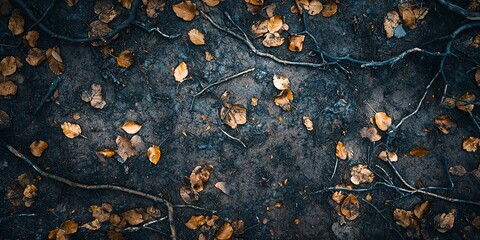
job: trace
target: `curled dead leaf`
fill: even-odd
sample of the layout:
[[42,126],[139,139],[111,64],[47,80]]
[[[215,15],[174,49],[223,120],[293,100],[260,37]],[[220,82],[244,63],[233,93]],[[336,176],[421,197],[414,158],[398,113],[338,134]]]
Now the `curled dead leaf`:
[[97,219],[92,220],[94,221],[88,222],[86,223],[81,226],[81,227],[86,229],[89,230],[93,231],[98,230],[101,228],[101,224],[99,220]]
[[35,47],[36,47],[38,39],[39,39],[39,32],[32,30],[34,31],[29,31],[24,37],[24,39],[30,47],[34,48]]
[[227,189],[226,182],[217,182],[216,184],[215,182],[215,187],[224,193],[224,194],[229,195],[230,195],[230,190],[228,187]]
[[82,93],[81,97],[83,101],[88,102],[90,102],[90,105],[95,108],[99,109],[103,109],[105,107],[106,103],[103,99],[102,94],[102,86],[99,84],[92,84],[91,87],[91,93],[90,93],[87,91],[82,92]]
[[190,218],[185,224],[186,227],[190,229],[195,230],[197,229],[206,223],[207,220],[205,216],[201,215],[199,216],[194,216],[190,217]]
[[351,177],[350,179],[353,184],[358,185],[362,183],[371,183],[374,179],[374,174],[369,170],[367,166],[360,164],[359,165],[353,166],[351,170]]
[[377,112],[375,115],[375,122],[378,128],[383,131],[386,131],[388,128],[392,123],[392,119],[386,113],[382,112]]
[[105,158],[110,158],[114,156],[116,154],[114,150],[106,149],[102,149],[104,150],[97,151],[96,154],[101,156]]
[[2,96],[15,95],[17,91],[17,85],[13,82],[9,80],[8,81],[0,82],[0,96]]
[[127,133],[130,134],[136,134],[142,127],[143,126],[133,121],[128,121],[124,123],[121,128]]
[[478,148],[480,145],[480,139],[478,138],[472,137],[467,138],[469,139],[464,140],[462,145],[463,149],[467,151],[468,152],[476,152]]
[[436,216],[435,215],[434,221],[436,228],[437,231],[441,233],[444,233],[453,228],[455,220],[455,217],[456,209],[452,209],[447,213],[442,213]]
[[386,18],[385,16],[384,25],[384,29],[386,32],[386,37],[388,38],[392,38],[394,35],[394,30],[400,23],[400,17],[397,11],[390,11],[389,13],[388,11]]
[[474,107],[474,105],[473,104],[469,104],[466,102],[473,102],[476,100],[476,96],[473,93],[469,92],[465,92],[460,98],[464,100],[464,101],[455,100],[455,105],[458,109],[466,112],[471,111],[469,112],[473,111]]
[[273,83],[275,87],[279,90],[291,89],[290,88],[290,83],[289,79],[285,76],[279,75],[274,75],[273,78]]
[[198,201],[199,197],[199,195],[191,190],[191,188],[184,185],[183,184],[180,188],[180,195],[183,201],[187,204],[191,204],[195,201]]
[[391,160],[389,161],[394,162],[398,161],[398,157],[396,153],[391,151],[388,152],[388,159],[387,156],[387,151],[385,150],[383,151],[381,151],[378,156],[381,160],[386,161]]
[[28,55],[26,59],[26,61],[29,65],[33,66],[37,66],[47,59],[47,57],[44,51],[38,48],[33,48],[29,50]]
[[33,155],[37,157],[41,157],[42,154],[45,149],[49,147],[48,146],[47,142],[46,142],[42,140],[36,140],[30,144],[30,150],[32,154]]
[[50,48],[46,51],[46,55],[49,65],[49,67],[53,73],[57,75],[61,75],[64,72],[65,66],[62,59],[60,55],[60,51],[58,47],[52,47],[54,48]]
[[25,187],[24,191],[23,192],[24,197],[31,199],[32,198],[36,196],[37,194],[38,188],[33,184],[27,184]]
[[98,15],[100,21],[104,23],[108,23],[115,19],[118,15],[119,13],[115,8],[113,4],[110,0],[100,0],[95,2],[94,9],[94,13]]
[[116,140],[117,148],[116,153],[125,161],[130,157],[136,155],[136,151],[130,140],[126,138],[119,136],[117,136]]
[[189,38],[192,43],[196,45],[205,45],[205,38],[204,34],[199,31],[200,30],[195,29],[191,29],[188,33]]
[[410,155],[416,157],[420,157],[420,158],[424,157],[429,154],[429,150],[423,147],[417,146],[418,147],[414,147],[410,152]]
[[239,104],[232,105],[228,104],[224,104],[221,109],[220,113],[220,117],[223,123],[224,123],[234,129],[239,125],[241,125],[245,124],[247,120],[246,115],[246,108],[243,106]]
[[266,34],[264,39],[262,42],[262,44],[266,47],[276,47],[280,46],[284,43],[285,39],[285,38],[279,35],[280,34],[276,32],[274,33],[268,33]]
[[377,129],[373,127],[368,128],[366,127],[365,127],[360,130],[360,134],[362,138],[368,138],[371,142],[375,142],[381,140],[381,135],[379,135]]
[[204,183],[206,183],[209,179],[210,175],[210,171],[205,167],[201,166],[196,166],[192,172],[191,173],[189,178],[190,180],[191,189],[195,192],[198,193],[204,190]]
[[130,67],[133,61],[134,57],[135,56],[133,52],[129,50],[124,50],[117,56],[119,57],[115,57],[117,64],[119,67],[128,68]]
[[336,155],[339,159],[344,160],[346,160],[348,157],[347,150],[343,143],[340,141],[339,141],[336,146]]
[[175,69],[174,72],[174,77],[177,82],[182,83],[188,75],[188,69],[186,63],[182,61]]
[[149,161],[156,165],[160,159],[161,155],[160,147],[159,146],[153,145],[147,150],[147,154]]
[[253,32],[254,33],[258,36],[262,36],[268,32],[268,27],[267,20],[263,21],[258,21],[253,24],[251,28]]
[[410,226],[414,220],[413,217],[413,212],[402,209],[395,209],[393,213],[393,217],[397,225],[401,226],[404,228],[406,228]]
[[338,4],[336,0],[328,0],[326,4],[323,5],[323,9],[321,12],[323,17],[330,17],[336,14],[338,9]]
[[303,122],[305,126],[308,131],[312,131],[313,129],[313,122],[310,117],[306,116],[303,117]]
[[73,123],[68,122],[64,122],[61,126],[63,132],[65,136],[72,139],[80,135],[81,133],[81,129],[80,125]]
[[70,235],[76,233],[78,228],[78,224],[74,221],[71,220],[67,220],[63,223],[62,223],[60,227],[64,230],[66,235]]
[[9,76],[15,73],[17,69],[17,65],[16,60],[14,56],[10,56],[3,58],[0,62],[0,73],[5,77]]
[[277,32],[281,30],[283,25],[283,18],[279,16],[273,16],[267,20],[267,29],[269,33],[273,33]]
[[289,50],[293,52],[301,52],[303,48],[304,38],[305,40],[305,35],[298,35],[294,34],[289,37]]
[[280,107],[286,111],[290,111],[291,106],[290,104],[293,99],[293,92],[289,89],[284,89],[286,90],[282,90],[274,99],[275,104]]
[[130,225],[134,226],[144,222],[144,220],[142,214],[137,211],[137,209],[130,209],[132,210],[127,210],[127,211],[121,214],[121,215]]
[[113,208],[111,204],[109,203],[103,203],[101,206],[95,205],[90,206],[90,207],[89,211],[92,213],[92,217],[97,220],[101,223],[109,221],[111,216],[111,212],[113,211]]
[[198,14],[199,16],[199,12],[197,11],[195,3],[193,3],[189,1],[182,1],[182,2],[175,4],[172,6],[173,10],[177,17],[178,17],[184,20],[185,21],[192,21]]
[[414,214],[417,218],[421,220],[425,220],[427,216],[430,212],[430,202],[428,201],[426,201],[420,204],[416,204],[414,208]]
[[234,230],[232,226],[229,222],[225,222],[220,228],[217,233],[216,237],[214,238],[217,240],[229,240],[232,235]]
[[447,134],[449,133],[451,128],[455,128],[457,126],[455,122],[452,121],[448,115],[440,115],[435,118],[435,124],[436,126],[442,133]]
[[342,214],[346,218],[351,221],[355,220],[360,214],[360,209],[359,202],[356,196],[352,194],[349,194],[343,201],[343,202],[340,209]]
[[15,36],[23,33],[24,31],[24,27],[25,21],[19,9],[15,9],[12,13],[9,20],[8,24],[8,28],[12,33]]
[[127,9],[131,9],[131,7],[133,0],[118,0],[118,2],[122,4],[123,7]]

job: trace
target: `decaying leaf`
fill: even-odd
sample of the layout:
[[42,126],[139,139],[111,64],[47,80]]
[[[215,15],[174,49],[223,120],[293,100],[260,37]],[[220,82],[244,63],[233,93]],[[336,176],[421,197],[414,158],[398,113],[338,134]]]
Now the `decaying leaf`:
[[401,17],[403,21],[403,24],[411,29],[415,29],[416,27],[416,22],[422,20],[428,14],[429,10],[427,7],[423,7],[411,6],[413,5],[407,3],[403,3],[398,5],[398,9]]
[[265,7],[265,11],[267,15],[267,17],[271,18],[272,17],[274,16],[274,12],[276,7],[276,4],[274,3],[271,4]]
[[413,219],[413,212],[402,209],[395,209],[393,213],[393,217],[397,225],[401,226],[404,228],[406,228],[410,226],[415,219]]
[[251,28],[253,32],[254,33],[258,36],[262,36],[268,32],[268,27],[267,20],[265,21],[258,21],[253,24]]
[[19,9],[15,9],[12,13],[8,23],[8,28],[12,33],[15,36],[23,33],[24,31],[24,27],[25,21]]
[[193,192],[191,188],[187,186],[183,185],[180,188],[180,195],[183,201],[187,204],[191,204],[195,201],[198,201],[199,197],[199,196],[197,193]]
[[450,167],[449,170],[450,173],[457,176],[462,176],[466,174],[467,172],[465,168],[461,165],[457,165]]
[[420,204],[416,204],[414,208],[414,214],[417,218],[421,220],[425,220],[427,216],[430,212],[430,202],[428,201],[426,201]]
[[175,69],[174,72],[174,77],[177,82],[182,83],[188,75],[188,69],[186,63],[182,61]]
[[130,67],[133,61],[134,57],[135,56],[133,52],[129,50],[124,50],[117,56],[119,57],[115,57],[117,64],[119,67],[128,68]]
[[467,112],[468,111],[473,111],[475,105],[466,103],[469,101],[473,103],[476,99],[476,97],[473,93],[469,92],[465,92],[460,98],[466,101],[467,101],[467,102],[455,100],[455,106],[460,110]]
[[86,229],[89,230],[93,231],[98,230],[101,228],[101,224],[99,220],[97,219],[95,219],[90,222],[88,222],[82,225],[81,227]]
[[142,127],[143,126],[133,121],[128,121],[124,123],[121,128],[127,133],[130,134],[136,134]]
[[209,179],[210,175],[210,171],[205,167],[201,166],[196,166],[192,172],[191,173],[189,178],[190,180],[191,189],[195,192],[198,193],[204,190],[204,183],[206,183]]
[[224,0],[202,0],[202,2],[204,2],[207,6],[211,7],[215,7],[217,5],[222,1]]
[[[10,122],[10,117],[5,111],[1,110],[0,111],[0,129],[8,126],[9,122]],[[1,93],[0,95],[1,97]]]
[[245,0],[246,3],[251,4],[257,6],[263,6],[264,4],[264,0]]
[[160,147],[159,146],[153,145],[147,150],[147,154],[149,161],[156,165],[160,159],[161,155]]
[[217,182],[216,184],[215,182],[215,187],[224,193],[224,194],[229,195],[230,195],[230,190],[231,189],[227,188],[226,184],[227,186],[226,182]]
[[215,58],[214,57],[210,52],[206,51],[205,54],[205,60],[207,61],[211,61]]
[[291,89],[290,88],[290,83],[289,79],[285,76],[279,75],[274,75],[273,78],[273,83],[275,87],[279,90]]
[[31,199],[32,198],[36,196],[37,194],[38,188],[33,184],[27,184],[23,192],[24,197]]
[[343,143],[340,141],[339,141],[336,146],[336,155],[339,159],[346,160],[348,157],[347,150]]
[[65,231],[65,234],[70,235],[76,233],[78,228],[78,224],[75,222],[71,220],[67,220],[63,223],[62,223],[60,227]]
[[323,9],[321,12],[323,17],[330,17],[336,14],[337,12],[338,7],[338,3],[337,0],[328,0],[326,4],[323,5]]
[[356,196],[352,194],[349,194],[343,201],[343,202],[340,209],[343,216],[349,220],[353,221],[354,220],[360,215],[360,209],[359,202]]
[[310,117],[306,116],[303,117],[303,122],[305,126],[308,131],[313,131],[313,122]]
[[[342,191],[337,191],[333,193],[331,198],[332,198],[333,202],[334,201],[338,204],[342,203],[342,202],[345,198],[347,195]],[[336,184],[335,188],[340,188],[353,189],[351,185],[341,184]]]
[[[148,2],[146,5],[146,13],[149,18],[154,18],[158,17],[158,12],[156,11],[163,11],[165,7],[165,0],[148,0]],[[143,0],[142,1],[145,5],[146,0]]]
[[447,134],[449,133],[451,128],[455,128],[457,126],[455,122],[452,121],[448,115],[440,115],[435,118],[435,124],[436,126],[442,133]]
[[48,146],[47,142],[46,142],[42,140],[36,140],[30,144],[30,150],[32,154],[33,155],[37,157],[41,157],[42,154],[45,149],[49,147]]
[[33,48],[29,50],[27,58],[26,57],[26,62],[30,64],[29,65],[33,66],[37,66],[41,64],[43,61],[47,59],[47,57],[44,51],[38,48]]
[[234,230],[232,226],[229,222],[225,222],[220,228],[217,233],[216,237],[214,238],[217,240],[229,240],[232,235]]
[[359,165],[353,166],[351,170],[351,177],[350,179],[353,184],[358,185],[362,183],[371,183],[374,179],[374,174],[369,170],[367,166],[360,164]]
[[35,47],[36,47],[38,39],[39,39],[39,32],[32,30],[34,31],[29,31],[24,37],[24,39],[30,47],[34,48]]
[[136,151],[130,140],[128,138],[120,137],[122,136],[117,136],[116,140],[117,148],[116,153],[125,161],[130,157],[134,156],[136,153]]
[[384,28],[386,32],[386,37],[388,38],[392,38],[394,35],[394,30],[400,23],[400,17],[397,11],[390,11],[389,13],[388,11],[386,18],[385,16],[384,24]]
[[301,52],[303,48],[304,38],[305,40],[305,35],[298,35],[294,34],[289,37],[289,50],[293,52]]
[[133,0],[118,0],[118,2],[122,4],[123,7],[127,9],[131,9],[131,7]]
[[258,105],[258,98],[254,97],[252,97],[251,100],[251,106],[255,107],[256,106]]
[[[475,75],[475,79],[478,87],[479,86],[480,88],[480,68],[478,70],[477,68]],[[477,35],[480,36],[480,34]]]
[[429,154],[429,150],[423,147],[417,146],[418,147],[414,147],[410,152],[410,155],[416,157],[420,157],[420,158],[424,157]]
[[113,208],[111,204],[109,203],[103,203],[101,206],[95,205],[90,206],[90,207],[89,211],[92,212],[92,217],[97,220],[101,223],[109,221],[111,216],[111,212],[113,211]]
[[67,5],[68,7],[72,7],[76,4],[77,4],[79,0],[66,0]]
[[435,215],[434,221],[436,228],[437,231],[441,233],[444,233],[453,228],[455,220],[455,217],[456,209],[452,209],[447,213],[442,213],[436,216]]
[[297,0],[295,1],[296,5],[294,6],[292,6],[291,11],[294,13],[299,12],[300,14],[304,11],[302,10],[307,10],[309,15],[313,15],[311,16],[318,15],[323,9],[323,4],[318,0]]
[[195,230],[197,229],[206,223],[207,220],[205,216],[201,215],[197,216],[194,216],[190,217],[190,219],[185,224],[186,227],[190,229]]
[[279,16],[273,16],[267,20],[267,29],[269,33],[273,33],[277,32],[281,30],[283,25],[283,18]]
[[121,215],[128,223],[129,224],[134,226],[144,222],[144,220],[142,214],[137,211],[137,209],[130,209],[132,210],[127,210],[127,211],[121,214]]
[[100,155],[105,158],[110,158],[114,156],[116,154],[114,150],[106,149],[102,149],[104,150],[97,151],[96,154],[99,155]]
[[196,45],[205,45],[205,38],[204,34],[199,31],[200,30],[195,29],[191,29],[188,33],[189,38],[192,43]]
[[377,129],[373,127],[368,128],[366,127],[365,127],[360,130],[360,134],[362,138],[368,138],[370,141],[375,142],[381,140],[382,137],[378,133]]
[[196,8],[196,5],[190,1],[186,0],[172,6],[173,10],[177,17],[181,18],[185,21],[192,21],[199,13]]
[[[97,37],[106,37],[112,30],[108,25],[108,24],[103,22],[100,20],[95,20],[91,23],[90,24],[90,29],[88,33],[88,37],[90,38]],[[92,42],[92,45],[95,46],[101,46],[105,45],[106,42],[102,41],[95,41],[97,42]]]
[[469,139],[464,140],[462,145],[463,149],[467,151],[468,152],[476,152],[478,148],[480,145],[480,139],[478,138],[472,137],[467,138]]
[[73,123],[68,122],[64,122],[61,126],[63,132],[65,136],[72,139],[80,135],[81,133],[81,129],[80,125]]
[[237,104],[231,105],[227,103],[225,103],[222,107],[220,113],[220,117],[223,123],[224,123],[234,129],[239,125],[241,125],[245,124],[247,120],[246,115],[246,109],[243,105]]
[[65,66],[62,59],[60,55],[60,51],[58,47],[52,47],[54,48],[49,48],[46,52],[47,59],[49,64],[49,67],[53,73],[57,75],[61,75],[63,72],[65,68]]
[[388,152],[388,159],[387,156],[387,151],[385,150],[383,151],[381,151],[378,156],[381,160],[386,161],[391,160],[389,161],[394,162],[398,161],[398,157],[396,153],[391,151]]
[[17,65],[16,60],[14,56],[10,56],[2,59],[0,63],[0,73],[5,77],[9,76],[15,73],[17,69]]
[[289,89],[284,89],[286,90],[282,90],[274,99],[275,104],[280,107],[286,111],[290,111],[291,106],[290,104],[293,99],[293,92]]
[[9,81],[0,82],[0,96],[2,96],[15,95],[17,91],[17,85],[13,82],[9,80]]
[[106,103],[103,99],[102,94],[102,86],[99,84],[92,84],[91,87],[91,93],[90,93],[87,91],[83,91],[81,96],[82,100],[86,102],[90,102],[90,105],[95,108],[99,109],[103,109],[105,107]]
[[268,33],[266,34],[264,39],[262,42],[262,44],[266,47],[276,47],[280,46],[284,43],[285,39],[284,37],[280,36],[280,34],[276,32],[274,33]]
[[100,21],[104,23],[108,23],[115,19],[118,15],[119,13],[115,8],[113,4],[110,0],[100,0],[95,2],[94,9],[94,13],[98,15]]
[[386,113],[382,112],[377,112],[375,115],[375,122],[378,128],[383,131],[386,131],[388,128],[392,123],[392,119]]

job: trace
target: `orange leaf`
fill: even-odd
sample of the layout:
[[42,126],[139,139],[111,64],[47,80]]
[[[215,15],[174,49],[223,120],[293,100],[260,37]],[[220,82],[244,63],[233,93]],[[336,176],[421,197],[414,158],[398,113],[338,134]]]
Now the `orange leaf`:
[[190,229],[195,230],[202,226],[202,225],[206,223],[206,217],[202,215],[198,216],[193,216],[185,223],[186,227]]
[[348,155],[347,154],[347,150],[343,143],[340,141],[339,141],[336,146],[336,156],[340,159],[344,160],[347,159]]
[[352,194],[349,194],[343,201],[343,202],[340,209],[343,216],[344,216],[349,220],[355,220],[360,214],[360,209],[359,202],[356,196]]
[[128,68],[130,67],[135,56],[133,52],[129,50],[125,50],[121,52],[118,57],[115,57],[117,64],[119,67]]
[[47,142],[40,140],[38,140],[31,143],[30,148],[32,155],[37,156],[35,157],[40,157],[45,149],[49,147],[48,146]]
[[382,112],[379,112],[375,114],[375,122],[378,128],[383,131],[386,131],[388,128],[392,123],[392,119],[386,113]]
[[81,134],[81,127],[77,124],[66,122],[64,122],[61,126],[62,130],[66,137],[71,138],[73,139]]
[[189,1],[187,2],[183,2],[183,1],[179,3],[172,6],[173,10],[177,17],[181,18],[185,21],[192,21],[199,13],[196,8],[196,4]]
[[188,69],[186,63],[182,61],[175,69],[174,72],[174,77],[177,82],[182,83],[188,75]]
[[205,43],[205,38],[204,34],[199,31],[200,30],[195,29],[191,29],[188,33],[189,38],[192,43],[196,45],[204,45]]
[[134,134],[138,132],[142,127],[143,126],[135,122],[131,121],[128,121],[124,123],[121,128],[126,132],[129,134]]
[[415,147],[410,151],[410,155],[416,157],[425,157],[427,154],[428,156],[429,150],[423,147],[417,146],[418,147]]
[[233,228],[231,224],[227,222],[225,222],[222,226],[218,231],[218,232],[215,238],[217,240],[229,240],[233,233]]
[[161,152],[159,146],[154,145],[147,150],[147,155],[151,163],[152,162],[153,164],[157,164],[160,159],[161,155]]

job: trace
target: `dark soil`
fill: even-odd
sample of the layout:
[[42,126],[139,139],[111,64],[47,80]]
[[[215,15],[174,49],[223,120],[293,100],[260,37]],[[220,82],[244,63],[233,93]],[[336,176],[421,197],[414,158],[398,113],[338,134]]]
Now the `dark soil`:
[[[351,75],[336,67],[320,69],[282,65],[254,54],[240,41],[216,29],[203,17],[187,23],[174,15],[169,1],[166,8],[151,24],[170,34],[181,33],[181,38],[168,39],[132,26],[109,44],[117,54],[124,50],[135,52],[134,64],[128,69],[119,68],[112,57],[103,60],[98,48],[85,44],[69,43],[55,39],[40,31],[39,48],[44,49],[58,45],[66,67],[59,88],[58,105],[52,101],[45,104],[36,116],[32,113],[47,91],[55,76],[45,63],[35,68],[27,64],[13,76],[20,86],[16,95],[0,99],[0,108],[10,114],[11,124],[0,131],[0,138],[21,151],[48,172],[89,184],[116,184],[159,195],[175,204],[184,204],[179,194],[180,185],[189,184],[188,177],[196,165],[213,164],[212,175],[196,205],[218,211],[219,221],[244,219],[246,231],[236,237],[248,239],[372,239],[399,238],[393,227],[406,239],[408,231],[395,224],[391,214],[395,208],[412,209],[416,203],[431,200],[432,212],[422,226],[425,238],[461,239],[463,230],[480,211],[479,207],[453,203],[421,195],[402,196],[392,189],[378,188],[370,191],[372,202],[386,218],[360,200],[360,217],[343,225],[334,233],[331,226],[341,221],[330,193],[312,193],[323,188],[350,182],[350,167],[356,164],[380,165],[394,176],[387,165],[376,157],[385,147],[385,136],[376,145],[360,137],[359,130],[368,125],[374,114],[371,108],[388,113],[395,123],[415,109],[427,85],[438,70],[439,59],[413,53],[392,66],[365,69],[347,62],[341,64]],[[468,113],[440,105],[445,83],[440,77],[432,86],[419,112],[399,128],[390,147],[398,152],[399,160],[395,165],[403,177],[412,185],[448,186],[447,166],[462,164],[469,172],[480,165],[479,153],[468,153],[462,149],[462,140],[479,134]],[[434,1],[425,2],[431,11],[416,30],[407,30],[406,38],[386,40],[382,22],[387,12],[396,9],[397,1],[362,1],[342,0],[334,17],[309,16],[311,31],[328,53],[368,60],[384,60],[435,38],[449,34],[464,22],[462,18],[450,12]],[[49,232],[68,218],[82,224],[92,220],[89,205],[111,202],[116,212],[153,205],[149,200],[113,191],[92,191],[76,189],[42,177],[28,165],[2,148],[0,152],[0,188],[5,189],[24,173],[29,175],[39,190],[32,207],[14,207],[6,197],[1,200],[0,217],[31,213],[36,216],[7,218],[0,225],[0,239],[46,239]],[[459,58],[448,57],[446,69],[450,95],[460,96],[467,90],[480,97],[480,92],[469,69],[478,65],[479,50],[469,46],[475,31],[460,36],[453,44]],[[116,149],[115,136],[130,136],[119,128],[125,121],[135,121],[144,125],[138,134],[148,146],[161,143],[162,156],[158,165],[152,165],[143,153],[131,158],[122,164],[113,158],[103,165],[94,153],[105,148]],[[74,8],[68,8],[64,1],[58,1],[43,22],[56,32],[71,36],[86,36],[93,13],[93,1],[80,1]],[[249,30],[255,20],[266,19],[265,12],[254,16],[248,12],[244,2],[227,0],[211,10],[208,14],[221,24],[230,25],[222,12],[228,12],[243,29]],[[219,112],[223,102],[220,97],[226,90],[230,95],[229,102],[247,106],[247,123],[233,130],[220,122]],[[480,201],[479,182],[471,174],[453,178],[454,190],[437,192],[443,195],[475,201]],[[271,83],[273,74],[285,75],[291,80],[294,97],[292,110],[288,113],[275,105],[273,99],[278,92]],[[192,215],[211,214],[207,211],[175,207],[175,223],[179,239],[195,239],[200,232],[187,229],[184,224]],[[319,56],[312,56],[313,43],[307,38],[302,53],[291,53],[286,46],[265,50],[281,58],[318,63]],[[82,91],[89,90],[92,83],[101,84],[107,105],[103,110],[95,109],[80,99]],[[290,28],[285,36],[304,30],[300,15],[290,13],[291,2],[277,2],[276,13],[284,17]],[[159,232],[146,229],[123,235],[128,239],[149,239],[168,238],[169,230],[167,220],[154,225]],[[435,230],[433,217],[454,208],[458,210],[454,228],[443,235]],[[256,71],[215,87],[196,99],[191,110],[192,94],[199,91],[203,84],[211,83],[254,66]],[[434,125],[434,117],[447,113],[459,126],[444,136]],[[78,123],[85,138],[66,139],[59,125],[66,121]],[[13,37],[7,29],[8,15],[0,18],[0,43],[14,45],[21,42],[21,37]],[[172,69],[182,61],[187,62],[191,79],[179,84],[174,80]],[[98,231],[78,230],[73,239],[107,239],[107,224]],[[335,176],[330,180],[336,163],[335,146],[340,139],[351,154],[348,160],[339,162]],[[18,56],[25,60],[29,47],[0,47],[0,56]],[[50,145],[40,158],[33,157],[29,150],[30,143],[40,138]],[[206,46],[193,46],[186,33],[194,27],[206,35]],[[408,155],[414,146],[423,146],[431,151],[426,157],[418,158]],[[51,1],[37,0],[29,3],[36,13],[42,13]],[[231,196],[227,196],[213,186],[218,181],[226,182],[231,189]],[[307,132],[302,121],[302,116],[311,116],[315,131]],[[226,136],[219,128],[244,141],[247,148]],[[429,49],[443,51],[445,41],[428,45]],[[147,21],[143,10],[136,14],[139,21]],[[260,99],[257,107],[250,106],[252,96]],[[205,61],[205,50],[216,58],[209,62]],[[72,120],[73,112],[82,116],[79,120]],[[262,50],[261,39],[253,41]],[[274,208],[277,202],[283,203],[283,208]],[[165,216],[166,207],[158,205]],[[210,120],[202,120],[202,115],[208,115]],[[365,198],[367,192],[356,194]],[[472,115],[480,114],[476,108]]]

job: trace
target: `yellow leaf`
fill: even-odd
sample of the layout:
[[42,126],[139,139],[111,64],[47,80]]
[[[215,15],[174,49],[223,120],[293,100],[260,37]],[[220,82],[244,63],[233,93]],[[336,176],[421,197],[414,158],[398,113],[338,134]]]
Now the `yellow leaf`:
[[392,119],[386,113],[382,112],[379,112],[375,114],[375,122],[378,128],[383,131],[386,131],[388,128],[392,123]]
[[356,196],[352,194],[349,194],[343,201],[343,202],[340,209],[343,216],[349,220],[353,221],[354,220],[360,215],[360,209],[359,202]]
[[289,50],[293,52],[301,52],[303,48],[304,38],[305,40],[305,35],[298,35],[294,34],[289,37],[290,44],[289,42]]
[[130,67],[135,56],[133,52],[129,50],[125,50],[121,52],[118,57],[115,57],[117,64],[119,67],[128,68]]
[[305,126],[308,131],[312,131],[313,129],[313,122],[310,117],[306,116],[303,117],[303,122]]
[[188,69],[186,63],[182,61],[175,69],[174,72],[174,77],[177,82],[182,83],[188,75]]
[[149,159],[149,161],[153,163],[153,164],[157,164],[160,159],[161,155],[161,152],[159,146],[154,145],[147,150],[147,155]]
[[41,140],[37,140],[37,141],[32,142],[30,146],[30,150],[32,154],[33,155],[37,157],[41,157],[42,154],[45,149],[49,147],[48,146],[47,142]]
[[348,157],[346,148],[342,142],[340,141],[339,141],[336,146],[336,156],[340,159],[344,160]]
[[476,152],[478,148],[480,145],[480,139],[478,138],[472,137],[467,138],[469,139],[464,140],[462,145],[464,150],[466,150],[468,152]]
[[388,158],[387,160],[387,152],[385,149],[383,152],[382,150],[378,156],[381,160],[386,161],[391,160],[389,161],[394,162],[398,161],[398,157],[396,153],[394,152],[388,152]]
[[131,121],[128,121],[124,123],[121,128],[126,132],[129,134],[134,134],[138,132],[142,127],[143,126],[135,122]]
[[198,229],[200,227],[206,223],[206,217],[202,215],[198,216],[192,216],[185,224],[187,228],[194,230]]
[[279,90],[291,89],[290,88],[290,83],[289,79],[285,76],[279,75],[274,75],[273,78],[273,83],[275,87]]
[[20,11],[19,9],[15,9],[12,13],[8,23],[8,28],[12,33],[15,36],[20,34],[24,32],[24,27],[25,21],[23,17],[20,13]]
[[172,6],[173,10],[177,17],[181,18],[185,21],[192,21],[199,13],[196,8],[196,4],[189,1],[185,2],[181,2]]
[[205,38],[204,34],[199,31],[200,30],[195,29],[191,29],[188,33],[189,38],[192,43],[196,45],[204,45],[205,43],[204,37]]
[[65,136],[72,139],[80,135],[81,133],[81,127],[77,124],[66,122],[64,122],[61,126],[62,129]]
[[218,231],[217,236],[216,234],[215,240],[229,240],[233,233],[233,228],[230,223],[226,222],[222,225]]
[[15,57],[11,56],[10,56],[2,59],[0,63],[0,73],[5,77],[9,76],[15,73],[17,69],[17,66]]
[[423,147],[418,146],[416,147],[415,147],[410,151],[410,155],[416,157],[425,157],[429,153],[428,149],[427,149]]

